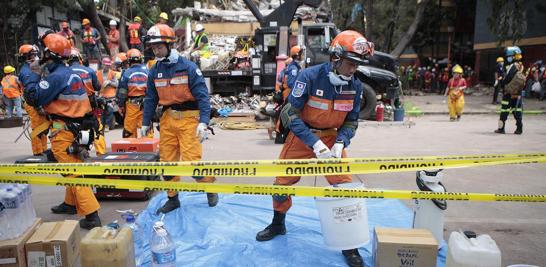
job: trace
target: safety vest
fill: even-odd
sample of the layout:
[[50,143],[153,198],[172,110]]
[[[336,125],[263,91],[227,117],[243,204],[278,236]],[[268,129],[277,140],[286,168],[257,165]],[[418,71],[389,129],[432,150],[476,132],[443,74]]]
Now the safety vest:
[[[196,41],[195,42],[197,46],[198,48],[201,42],[202,37],[207,35],[204,33],[196,37]],[[209,49],[209,42],[207,42],[201,49],[200,51],[208,51]]]
[[106,80],[110,80],[115,79],[118,72],[112,71],[114,70],[109,70],[106,79],[104,79],[102,70],[97,71],[97,78],[102,88],[100,92],[100,96],[107,98],[112,98],[116,96],[116,92],[117,88],[111,85],[105,86],[107,87],[102,86]]
[[64,90],[51,102],[43,106],[46,113],[71,118],[81,118],[93,110],[92,109],[87,94],[81,79],[77,74],[73,73],[68,79],[68,84]]
[[84,43],[94,45],[95,43],[94,34],[94,29],[90,27],[89,29],[84,29],[83,36],[83,41]]
[[67,38],[70,42],[73,47],[75,44],[75,40],[73,32],[70,30],[66,31],[62,30],[59,32],[57,32]]
[[3,95],[10,99],[20,97],[21,95],[21,91],[22,89],[17,77],[14,75],[12,75],[11,74],[4,77],[1,82],[2,87]]
[[189,86],[189,77],[187,72],[181,72],[179,73],[175,73],[173,77],[169,78],[158,78],[154,79],[154,83],[159,97],[159,104],[165,106],[176,104],[179,104],[190,101],[195,101],[195,99],[191,93]]
[[136,97],[145,95],[145,92],[147,88],[147,82],[148,76],[146,73],[142,72],[133,72],[130,76],[128,82],[128,96],[131,97]]
[[129,34],[129,43],[132,44],[141,44],[139,33],[141,25],[140,23],[131,23],[128,28]]

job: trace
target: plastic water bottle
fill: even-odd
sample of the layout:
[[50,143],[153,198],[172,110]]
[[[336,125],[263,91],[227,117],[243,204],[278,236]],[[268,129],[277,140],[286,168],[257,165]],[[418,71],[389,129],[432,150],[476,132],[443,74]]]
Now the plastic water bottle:
[[27,228],[29,225],[30,217],[27,212],[27,205],[26,194],[24,190],[17,184],[13,184],[12,187],[13,193],[14,191],[17,195],[18,201],[19,201],[19,205],[18,212],[20,220],[18,222],[19,231],[18,232],[18,236],[24,232]]
[[8,231],[6,223],[8,222],[7,213],[5,206],[0,201],[0,241],[8,239],[7,237],[8,233],[7,231]]
[[2,197],[1,201],[6,209],[6,217],[8,218],[6,221],[7,231],[6,239],[11,239],[17,237],[19,234],[20,229],[19,222],[21,222],[20,213],[19,208],[20,210],[20,203],[16,194],[11,187],[7,187],[2,193]]
[[161,221],[159,221],[154,224],[153,229],[151,246],[152,254],[152,266],[157,267],[176,267],[176,251],[175,246],[168,232],[164,227],[164,223]]
[[124,218],[126,222],[122,227],[126,227],[131,229],[133,238],[134,246],[135,258],[135,262],[136,266],[140,266],[143,262],[142,258],[138,256],[142,254],[142,232],[141,232],[139,227],[136,223],[135,215],[130,213],[124,213],[126,214],[122,214],[122,218]]

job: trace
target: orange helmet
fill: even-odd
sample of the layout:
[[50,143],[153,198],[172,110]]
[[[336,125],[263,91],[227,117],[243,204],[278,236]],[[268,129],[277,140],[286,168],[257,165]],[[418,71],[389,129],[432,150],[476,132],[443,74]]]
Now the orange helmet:
[[126,53],[122,52],[120,52],[120,54],[119,52],[114,60],[114,63],[117,64],[122,64],[126,62],[127,61],[127,57]]
[[364,64],[367,56],[373,55],[374,49],[374,44],[368,41],[364,36],[359,33],[355,31],[350,30],[346,30],[337,35],[333,40],[330,46],[329,50],[331,55],[342,58],[345,58],[354,62],[358,64]]
[[167,43],[167,44],[175,42],[175,34],[174,30],[167,25],[163,24],[156,24],[149,29],[147,33],[148,39],[147,43],[148,42],[149,44],[158,43]]
[[69,40],[63,36],[59,34],[53,33],[52,31],[48,31],[40,38],[44,48],[44,52],[48,53],[58,58],[68,58],[71,54],[72,46]]
[[128,50],[126,54],[128,60],[132,62],[136,62],[134,61],[141,62],[142,60],[142,53],[137,49],[133,49],[135,48]]
[[32,54],[33,55],[39,54],[38,53],[39,51],[37,47],[33,45],[27,44],[23,44],[19,49],[19,55],[22,56],[26,57]]
[[90,24],[90,20],[86,18],[85,17],[82,21],[82,25],[84,26]]
[[295,56],[299,55],[302,50],[300,46],[298,45],[294,46],[290,49],[290,56]]

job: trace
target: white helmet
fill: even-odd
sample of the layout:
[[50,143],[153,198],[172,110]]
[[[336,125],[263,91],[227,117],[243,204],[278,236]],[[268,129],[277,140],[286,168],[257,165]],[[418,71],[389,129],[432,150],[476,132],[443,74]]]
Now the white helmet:
[[196,32],[199,32],[204,30],[204,28],[202,24],[196,24],[195,29]]
[[112,26],[117,26],[117,22],[114,20],[110,20],[109,25]]

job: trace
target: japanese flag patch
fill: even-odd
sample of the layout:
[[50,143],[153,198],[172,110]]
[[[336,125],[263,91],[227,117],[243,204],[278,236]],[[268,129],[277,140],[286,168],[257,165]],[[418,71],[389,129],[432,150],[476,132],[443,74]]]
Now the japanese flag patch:
[[292,95],[295,97],[301,97],[303,94],[306,87],[306,83],[304,83],[300,81],[296,81],[296,82],[293,89],[292,90]]

